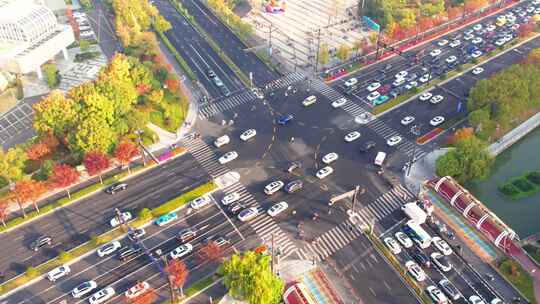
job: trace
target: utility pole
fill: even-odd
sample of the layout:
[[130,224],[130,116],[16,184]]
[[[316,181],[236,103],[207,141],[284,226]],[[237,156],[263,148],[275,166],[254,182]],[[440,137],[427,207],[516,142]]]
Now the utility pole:
[[355,186],[355,191],[353,195],[352,211],[354,215],[355,211],[357,201],[357,196],[360,194],[364,194],[366,190],[365,188],[360,189],[360,186],[359,185]]
[[145,152],[143,148],[142,147],[142,142],[141,135],[143,132],[142,130],[138,129],[139,130],[135,130],[136,135],[137,133],[137,138],[138,146],[140,150],[141,155],[144,167],[145,165],[146,167],[146,161]]
[[320,44],[320,38],[321,30],[320,27],[317,31],[317,42],[316,59],[314,73],[315,74],[317,73],[319,60]]
[[[170,295],[171,303],[175,303],[176,301],[176,293],[173,284],[172,275],[168,273],[165,270],[165,272],[167,275],[168,283],[169,287],[169,291]],[[162,255],[162,253],[161,249],[157,249],[156,252],[160,257],[164,264],[166,270],[168,267],[168,261],[166,257],[166,255]]]
[[270,23],[269,36],[269,45],[268,52],[270,58],[272,55],[272,39],[273,25],[274,24]]
[[115,208],[116,217],[119,223],[120,223],[123,230],[126,230],[126,223],[123,218],[119,209],[117,208]]
[[[416,144],[413,145],[413,150],[409,161],[409,165],[407,167],[406,175],[407,177],[410,175],[410,171],[412,167],[412,166],[416,159],[415,160],[416,148]],[[410,130],[413,135],[415,135],[415,137],[418,137],[420,133],[420,128],[418,125],[414,125]]]

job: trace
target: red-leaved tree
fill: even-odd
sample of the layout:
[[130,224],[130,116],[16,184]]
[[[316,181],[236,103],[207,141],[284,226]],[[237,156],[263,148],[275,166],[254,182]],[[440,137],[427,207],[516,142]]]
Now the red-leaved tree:
[[52,186],[56,188],[65,188],[69,198],[71,198],[70,193],[69,187],[78,181],[80,174],[76,169],[66,164],[56,164],[53,168],[52,175],[49,179]]
[[530,22],[521,25],[518,30],[518,36],[524,38],[524,37],[528,37],[534,31],[535,25],[534,23]]
[[189,274],[189,270],[188,269],[183,261],[176,259],[172,259],[168,264],[165,269],[165,270],[170,277],[173,289],[180,289],[181,294],[183,297],[183,287],[186,281]]
[[223,253],[222,247],[218,245],[218,244],[214,242],[211,242],[201,248],[198,252],[198,256],[201,262],[202,263],[206,262],[208,263],[216,261],[222,257]]
[[139,154],[139,151],[136,145],[130,141],[123,141],[116,147],[115,156],[121,164],[123,167],[126,163],[128,167],[128,171],[131,172],[129,164],[133,158]]
[[37,201],[47,190],[45,183],[36,181],[30,179],[28,180],[22,180],[17,182],[13,191],[13,193],[19,206],[20,207],[24,217],[26,216],[25,211],[24,213],[23,203],[30,202],[32,203],[36,211],[40,212]]
[[43,143],[37,143],[32,145],[25,151],[29,160],[37,161],[41,159],[45,156],[49,154],[51,150],[47,144]]
[[175,93],[178,91],[180,83],[179,80],[175,79],[168,79],[164,82],[167,88],[171,93]]
[[5,222],[9,214],[8,210],[10,202],[11,201],[7,199],[9,198],[0,198],[0,221],[1,221],[3,226],[6,227],[6,223]]
[[99,176],[100,181],[101,185],[103,183],[102,176],[102,172],[109,167],[110,163],[108,156],[101,152],[97,151],[93,151],[86,154],[83,162],[88,174],[92,176],[97,175]]

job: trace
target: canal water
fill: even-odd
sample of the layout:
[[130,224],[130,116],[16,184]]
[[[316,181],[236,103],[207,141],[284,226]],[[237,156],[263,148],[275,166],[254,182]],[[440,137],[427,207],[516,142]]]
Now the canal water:
[[536,170],[540,170],[540,128],[538,128],[498,156],[492,169],[491,174],[486,180],[479,182],[473,182],[467,185],[467,189],[472,193],[508,225],[514,229],[521,239],[536,233],[540,232],[540,191],[532,196],[517,200],[508,199],[499,192],[497,187],[502,184],[508,179],[522,174],[527,171]]

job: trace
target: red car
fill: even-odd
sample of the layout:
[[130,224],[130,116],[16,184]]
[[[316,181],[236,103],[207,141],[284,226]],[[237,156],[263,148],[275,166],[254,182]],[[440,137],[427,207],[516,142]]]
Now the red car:
[[384,85],[378,88],[377,91],[382,95],[387,95],[387,94],[390,90],[391,89],[391,85],[389,84],[385,84],[387,85]]

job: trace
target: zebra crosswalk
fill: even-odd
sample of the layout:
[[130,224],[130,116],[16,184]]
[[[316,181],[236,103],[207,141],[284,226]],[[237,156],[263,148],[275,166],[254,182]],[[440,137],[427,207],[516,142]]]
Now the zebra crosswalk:
[[286,75],[280,78],[271,81],[265,85],[264,89],[267,90],[273,90],[277,89],[284,88],[297,82],[304,80],[306,77],[303,73],[299,72],[294,72]]
[[[400,144],[397,145],[397,149],[401,151],[405,154],[410,157],[414,154],[417,160],[428,153],[414,143],[402,136],[402,140]],[[391,137],[397,135],[401,135],[379,119],[374,119],[366,125],[386,140]],[[316,79],[312,84],[314,88],[325,96],[332,102],[344,97],[343,95],[335,90],[319,79]],[[362,106],[349,100],[342,108],[346,112],[352,116],[357,117],[367,112]]]
[[[350,229],[354,225],[348,218],[347,220],[321,235],[315,238],[311,244],[307,244],[302,248],[297,249],[300,257],[309,260],[313,260],[320,261],[333,254],[350,243],[361,235],[360,229]],[[414,195],[404,187],[400,185],[385,193],[373,202],[359,209],[357,213],[364,222],[363,224],[368,225],[385,217],[412,199]]]
[[[269,244],[273,234],[275,245],[281,252],[284,257],[294,253],[297,249],[294,244],[274,221],[271,217],[265,213],[260,215],[249,223],[257,234],[265,244]],[[181,141],[186,146],[197,161],[208,174],[213,178],[220,176],[230,171],[225,165],[221,165],[217,160],[218,158],[213,151],[211,147],[200,139],[185,139]],[[240,182],[236,182],[221,190],[227,193],[238,192],[241,196],[240,200],[248,207],[255,207],[260,209],[260,205],[250,192]]]
[[247,90],[224,99],[214,103],[210,103],[203,106],[199,108],[199,117],[202,119],[207,119],[221,112],[229,110],[234,108],[240,105],[256,100],[256,96],[251,90]]

